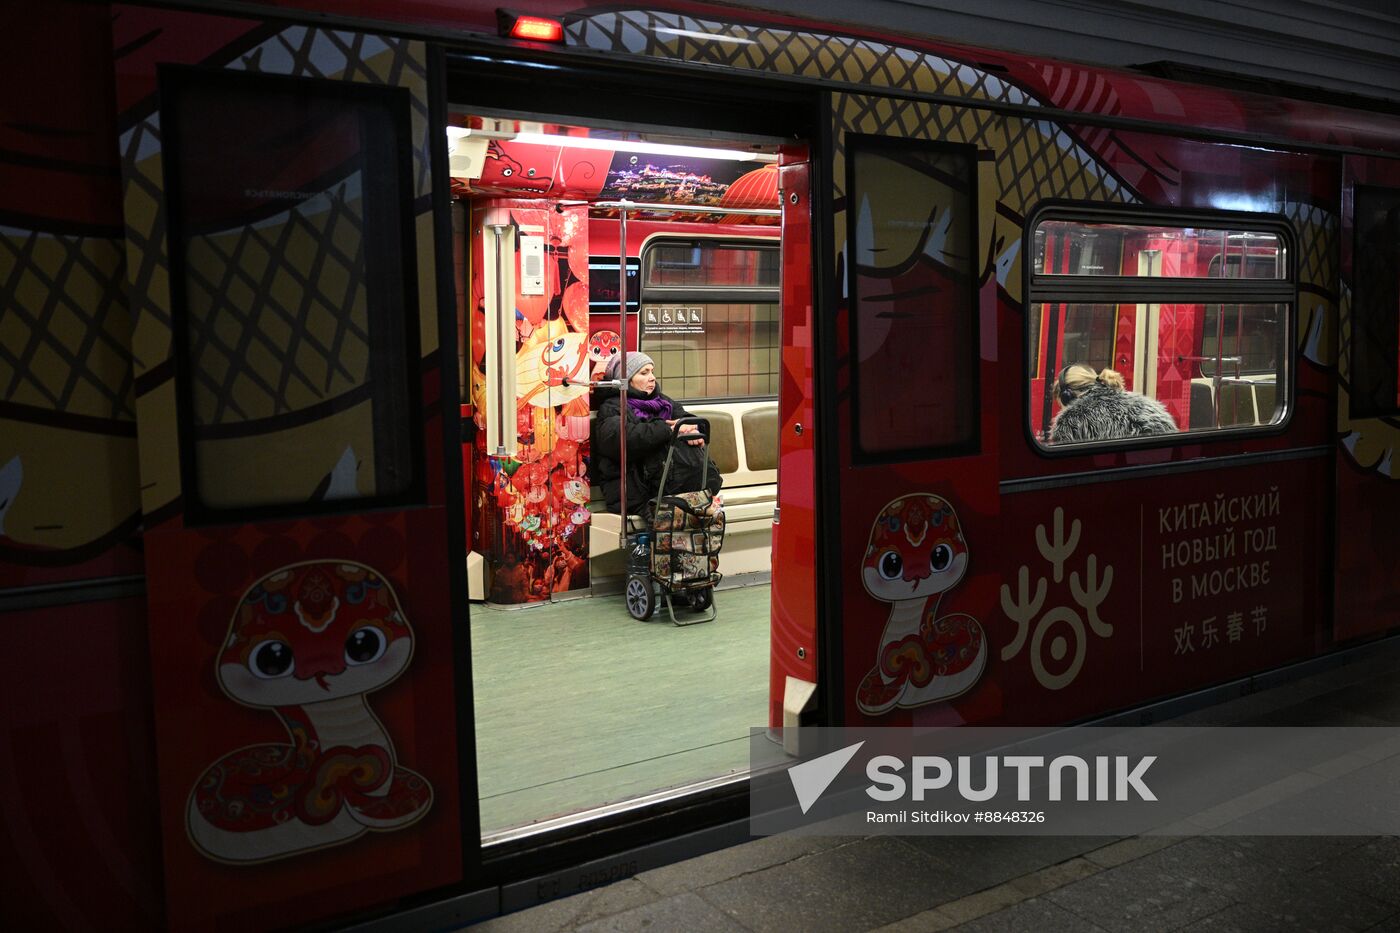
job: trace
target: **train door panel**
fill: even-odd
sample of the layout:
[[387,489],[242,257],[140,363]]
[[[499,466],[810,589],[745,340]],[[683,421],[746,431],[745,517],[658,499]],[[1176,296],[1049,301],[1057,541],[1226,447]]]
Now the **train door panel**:
[[[464,494],[463,504],[464,536],[469,552],[475,535],[474,515],[475,509],[473,478],[477,468],[475,453],[476,415],[471,381],[478,369],[474,364],[471,326],[477,316],[469,305],[471,269],[469,262],[471,252],[468,234],[468,204],[454,199],[451,206],[452,232],[452,266],[454,275],[455,317],[459,411],[459,445],[462,460],[461,475]],[[473,570],[481,556],[468,553],[468,576],[469,598],[482,599],[479,580],[481,575]]]
[[806,160],[779,164],[782,220],[781,379],[779,389],[778,509],[774,514],[772,552],[770,687],[769,727],[795,724],[814,694],[818,668],[816,621],[818,615],[815,579],[806,571],[816,563],[817,476],[813,432],[815,423],[813,315],[810,164]]
[[1341,240],[1344,290],[1341,303],[1337,407],[1335,639],[1343,640],[1384,631],[1400,624],[1400,611],[1394,599],[1393,539],[1400,506],[1400,400],[1400,337],[1400,275],[1396,272],[1400,250],[1400,161],[1352,157],[1345,159]]
[[[1101,368],[1130,346],[1134,382],[1167,405],[1178,425],[1190,424],[1206,303],[1092,304],[1112,290],[1086,289],[1077,306],[1053,295],[1027,303],[1024,272],[1204,279],[1198,265],[1212,261],[1150,224],[1129,232],[1134,249],[1099,263],[1094,257],[1090,222],[1079,245],[1050,243],[1058,223],[1045,219],[1028,242],[1023,225],[1050,201],[1108,208],[1136,202],[1137,195],[1090,149],[1065,148],[1062,128],[989,111],[850,95],[833,96],[836,266],[845,292],[836,338],[825,347],[835,365],[839,527],[823,524],[840,538],[839,677],[847,720],[926,723],[1066,721],[1143,699],[1146,679],[1129,684],[1114,674],[1137,662],[1121,623],[1103,629],[1096,607],[1112,605],[1116,618],[1144,617],[1129,593],[1156,607],[1144,588],[1171,579],[1142,560],[1135,568],[1112,556],[1133,551],[1167,561],[1166,541],[1153,542],[1145,529],[1168,527],[1185,508],[1166,501],[1135,516],[1117,504],[1144,500],[1130,485],[1084,485],[1098,494],[1071,493],[1053,474],[1165,462],[1187,447],[1079,460],[1046,460],[1035,449],[1056,408],[1050,386],[1059,367],[1086,353]],[[1317,477],[1299,468],[1262,499],[1270,508]],[[1282,619],[1267,619],[1275,591],[1269,600],[1231,609],[1276,634]],[[1260,646],[1260,664],[1275,663],[1302,650],[1292,642]],[[1298,541],[1321,534],[1317,509],[1299,513]],[[1244,508],[1246,484],[1211,501]],[[1211,623],[1204,617],[1174,621],[1173,634]],[[1189,496],[1187,483],[1161,484],[1162,495]],[[1268,476],[1239,472],[1221,489]],[[1286,293],[1275,283],[1263,297],[1274,304]],[[1222,573],[1201,585],[1239,586]],[[979,420],[961,422],[961,406],[970,403]],[[964,423],[979,425],[976,434],[957,434]]]
[[836,266],[844,298],[827,352],[835,354],[837,476],[824,506],[839,512],[840,669],[837,676],[845,722],[953,723],[988,718],[1001,706],[997,687],[983,678],[991,654],[984,621],[969,607],[990,605],[995,592],[998,515],[998,448],[993,412],[1003,403],[997,381],[997,291],[1012,270],[993,232],[1000,223],[979,193],[992,177],[977,148],[961,139],[900,138],[909,125],[930,136],[936,132],[922,106],[836,94],[834,180]]
[[456,410],[445,420],[441,335],[453,330],[439,310],[427,109],[427,53],[422,43],[222,17],[117,6],[114,17],[128,279],[132,306],[160,813],[167,917],[174,930],[264,926],[269,915],[290,926],[339,915],[463,879],[463,836],[475,839],[475,821],[460,814],[462,788],[474,799],[471,777],[459,775],[457,716],[470,689],[454,670],[461,518],[449,512],[445,478],[457,469]]

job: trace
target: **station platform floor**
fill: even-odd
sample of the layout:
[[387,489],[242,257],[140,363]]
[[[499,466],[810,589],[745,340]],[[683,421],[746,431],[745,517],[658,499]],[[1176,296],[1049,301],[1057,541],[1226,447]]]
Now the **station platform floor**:
[[[1202,836],[1194,837],[898,837],[884,835],[865,837],[769,836],[635,875],[601,888],[472,925],[469,933],[625,933],[629,931],[734,931],[932,933],[936,931],[1282,931],[1287,930],[1400,931],[1400,838],[1391,836],[1301,837]],[[1158,714],[1153,721],[1185,725],[1400,725],[1400,639],[1392,638],[1348,655],[1351,660],[1204,708],[1186,698],[1177,707],[1191,712]]]

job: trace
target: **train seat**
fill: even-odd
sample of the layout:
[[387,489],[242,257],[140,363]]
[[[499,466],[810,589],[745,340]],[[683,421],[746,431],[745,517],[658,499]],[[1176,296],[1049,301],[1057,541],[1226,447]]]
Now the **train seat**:
[[[1219,420],[1220,426],[1270,424],[1275,418],[1277,402],[1277,387],[1273,376],[1227,376],[1221,378]],[[1210,377],[1197,377],[1192,380],[1191,391],[1190,428],[1210,428],[1215,426],[1215,380]]]

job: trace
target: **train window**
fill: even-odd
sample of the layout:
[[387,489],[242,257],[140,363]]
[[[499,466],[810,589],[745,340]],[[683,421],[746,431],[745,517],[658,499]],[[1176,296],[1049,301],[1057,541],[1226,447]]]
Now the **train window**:
[[977,448],[979,407],[976,284],[972,269],[976,246],[975,215],[975,151],[971,147],[934,145],[882,139],[852,137],[848,149],[849,288],[851,304],[855,449],[861,456],[874,459],[908,458],[969,452]]
[[1070,211],[1055,209],[1033,219],[1028,302],[1029,419],[1031,433],[1042,446],[1138,441],[1180,434],[1269,427],[1286,417],[1294,290],[1286,227],[1266,218],[1211,222],[1179,223],[1059,216]]
[[419,347],[407,98],[398,90],[236,74],[177,71],[162,75],[162,90],[181,418],[187,501],[192,518],[252,512],[312,512],[413,499],[423,494],[415,372]]
[[1370,417],[1400,414],[1400,247],[1400,190],[1358,186],[1355,190],[1355,239],[1353,273],[1353,326],[1351,338],[1351,363],[1350,412],[1352,417]]
[[776,239],[764,242],[688,238],[653,239],[643,251],[640,349],[652,356],[669,395],[689,401],[770,397],[777,396],[780,367],[780,252]]
[[672,287],[777,289],[780,285],[779,251],[776,245],[739,244],[720,241],[695,240],[682,242],[662,241],[654,244],[646,251],[644,283],[651,290]]
[[[1262,279],[1282,280],[1286,278],[1286,259],[1279,233],[1221,227],[1170,226],[1132,223],[1090,222],[1075,220],[1044,220],[1035,227],[1034,237],[1038,275],[1047,277],[1072,276]],[[1157,262],[1140,261],[1155,255]]]

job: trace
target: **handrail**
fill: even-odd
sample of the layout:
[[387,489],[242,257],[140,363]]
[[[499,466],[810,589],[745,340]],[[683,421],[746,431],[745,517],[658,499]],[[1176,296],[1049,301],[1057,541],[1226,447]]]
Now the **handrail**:
[[556,208],[585,205],[592,210],[619,210],[619,342],[619,426],[620,506],[622,519],[619,532],[619,547],[625,550],[628,521],[626,427],[627,393],[630,380],[626,378],[627,366],[627,300],[628,296],[626,260],[627,256],[627,219],[630,212],[660,212],[690,214],[713,214],[781,217],[781,209],[743,208],[730,208],[702,205],[676,205],[629,201],[625,200],[613,201],[561,200],[554,202]]
[[621,522],[619,528],[619,548],[625,552],[628,521],[626,427],[627,393],[630,381],[627,375],[627,297],[628,293],[627,272],[627,208],[623,207],[619,215],[619,337],[620,344],[619,375],[619,395],[620,499]]
[[636,212],[662,212],[692,214],[715,214],[781,217],[781,209],[745,208],[730,208],[708,205],[667,204],[629,201],[624,199],[617,201],[579,201],[562,200],[555,203],[561,206],[587,205],[590,209],[631,211]]
[[495,384],[489,397],[496,397],[493,425],[497,442],[493,456],[500,458],[509,457],[515,452],[514,435],[514,353],[505,348],[513,333],[513,298],[514,284],[507,256],[507,235],[510,224],[486,224],[491,233],[494,252],[495,292],[488,329],[488,372],[492,373]]

